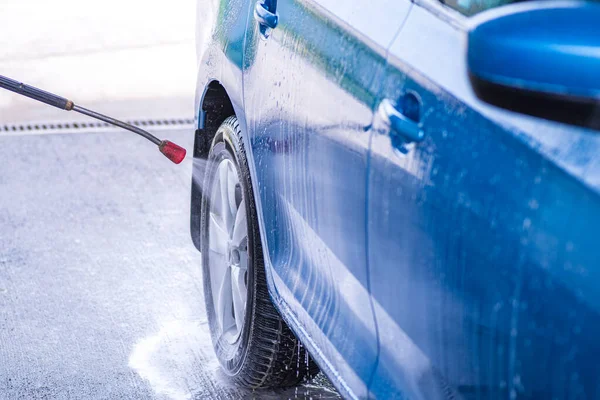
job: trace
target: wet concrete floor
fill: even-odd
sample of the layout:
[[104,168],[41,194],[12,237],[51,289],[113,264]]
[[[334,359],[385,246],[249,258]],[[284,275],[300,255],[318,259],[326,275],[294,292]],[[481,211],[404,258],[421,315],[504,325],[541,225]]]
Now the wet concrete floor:
[[[0,136],[0,399],[223,399],[256,398],[280,399],[337,398],[337,394],[322,375],[315,383],[279,392],[248,392],[232,386],[220,371],[212,351],[203,301],[200,258],[189,237],[189,191],[192,167],[189,158],[180,166],[172,165],[149,143],[130,133],[115,132]],[[159,134],[192,149],[192,131],[170,130]]]

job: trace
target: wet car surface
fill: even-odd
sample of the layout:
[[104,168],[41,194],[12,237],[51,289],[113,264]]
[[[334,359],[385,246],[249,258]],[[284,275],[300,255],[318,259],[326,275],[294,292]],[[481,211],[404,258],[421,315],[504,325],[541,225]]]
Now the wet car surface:
[[[138,399],[339,398],[330,383],[321,375],[312,383],[280,392],[248,392],[232,386],[220,370],[212,349],[205,312],[199,254],[189,239],[189,191],[192,165],[189,158],[180,166],[174,166],[151,146],[130,133],[112,132],[40,135],[0,135],[0,226],[0,399],[90,398],[99,399]],[[160,134],[190,149],[193,138],[189,131],[172,131]]]

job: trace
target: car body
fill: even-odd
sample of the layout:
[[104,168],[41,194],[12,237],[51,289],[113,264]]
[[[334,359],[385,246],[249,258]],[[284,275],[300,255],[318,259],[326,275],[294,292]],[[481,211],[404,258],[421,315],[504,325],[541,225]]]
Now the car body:
[[[275,306],[329,378],[346,398],[600,398],[597,361],[600,353],[600,268],[600,254],[594,232],[600,221],[600,136],[594,131],[500,109],[479,100],[469,81],[465,42],[475,18],[453,9],[465,6],[429,0],[378,0],[371,2],[332,0],[227,0],[198,2],[198,78],[196,109],[199,117],[193,157],[205,159],[211,138],[221,121],[234,113],[239,121],[248,158],[262,240],[269,292]],[[193,241],[200,248],[198,207],[203,189],[195,178],[192,190],[191,228]],[[276,7],[277,19],[274,30],[256,22],[264,5]],[[389,126],[400,108],[409,131],[397,136]]]

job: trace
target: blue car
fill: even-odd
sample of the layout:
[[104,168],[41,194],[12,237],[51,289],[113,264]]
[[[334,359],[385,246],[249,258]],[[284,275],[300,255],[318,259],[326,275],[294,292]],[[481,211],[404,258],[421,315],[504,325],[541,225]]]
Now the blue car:
[[207,314],[215,351],[225,373],[235,382],[254,389],[292,386],[323,371],[345,398],[482,399],[600,399],[600,238],[600,107],[600,10],[594,3],[556,1],[509,4],[512,0],[202,0],[198,4],[198,80],[190,234],[202,255]]

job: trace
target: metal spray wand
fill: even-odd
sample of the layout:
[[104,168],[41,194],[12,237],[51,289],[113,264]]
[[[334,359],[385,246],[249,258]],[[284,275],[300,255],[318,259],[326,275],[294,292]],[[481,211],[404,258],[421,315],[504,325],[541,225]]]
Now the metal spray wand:
[[125,129],[135,133],[147,139],[158,146],[159,151],[174,163],[178,164],[185,158],[186,150],[178,145],[167,140],[161,140],[145,130],[110,117],[85,108],[77,105],[72,101],[62,97],[16,81],[1,75],[0,76],[0,87],[30,98],[67,111],[74,111]]

